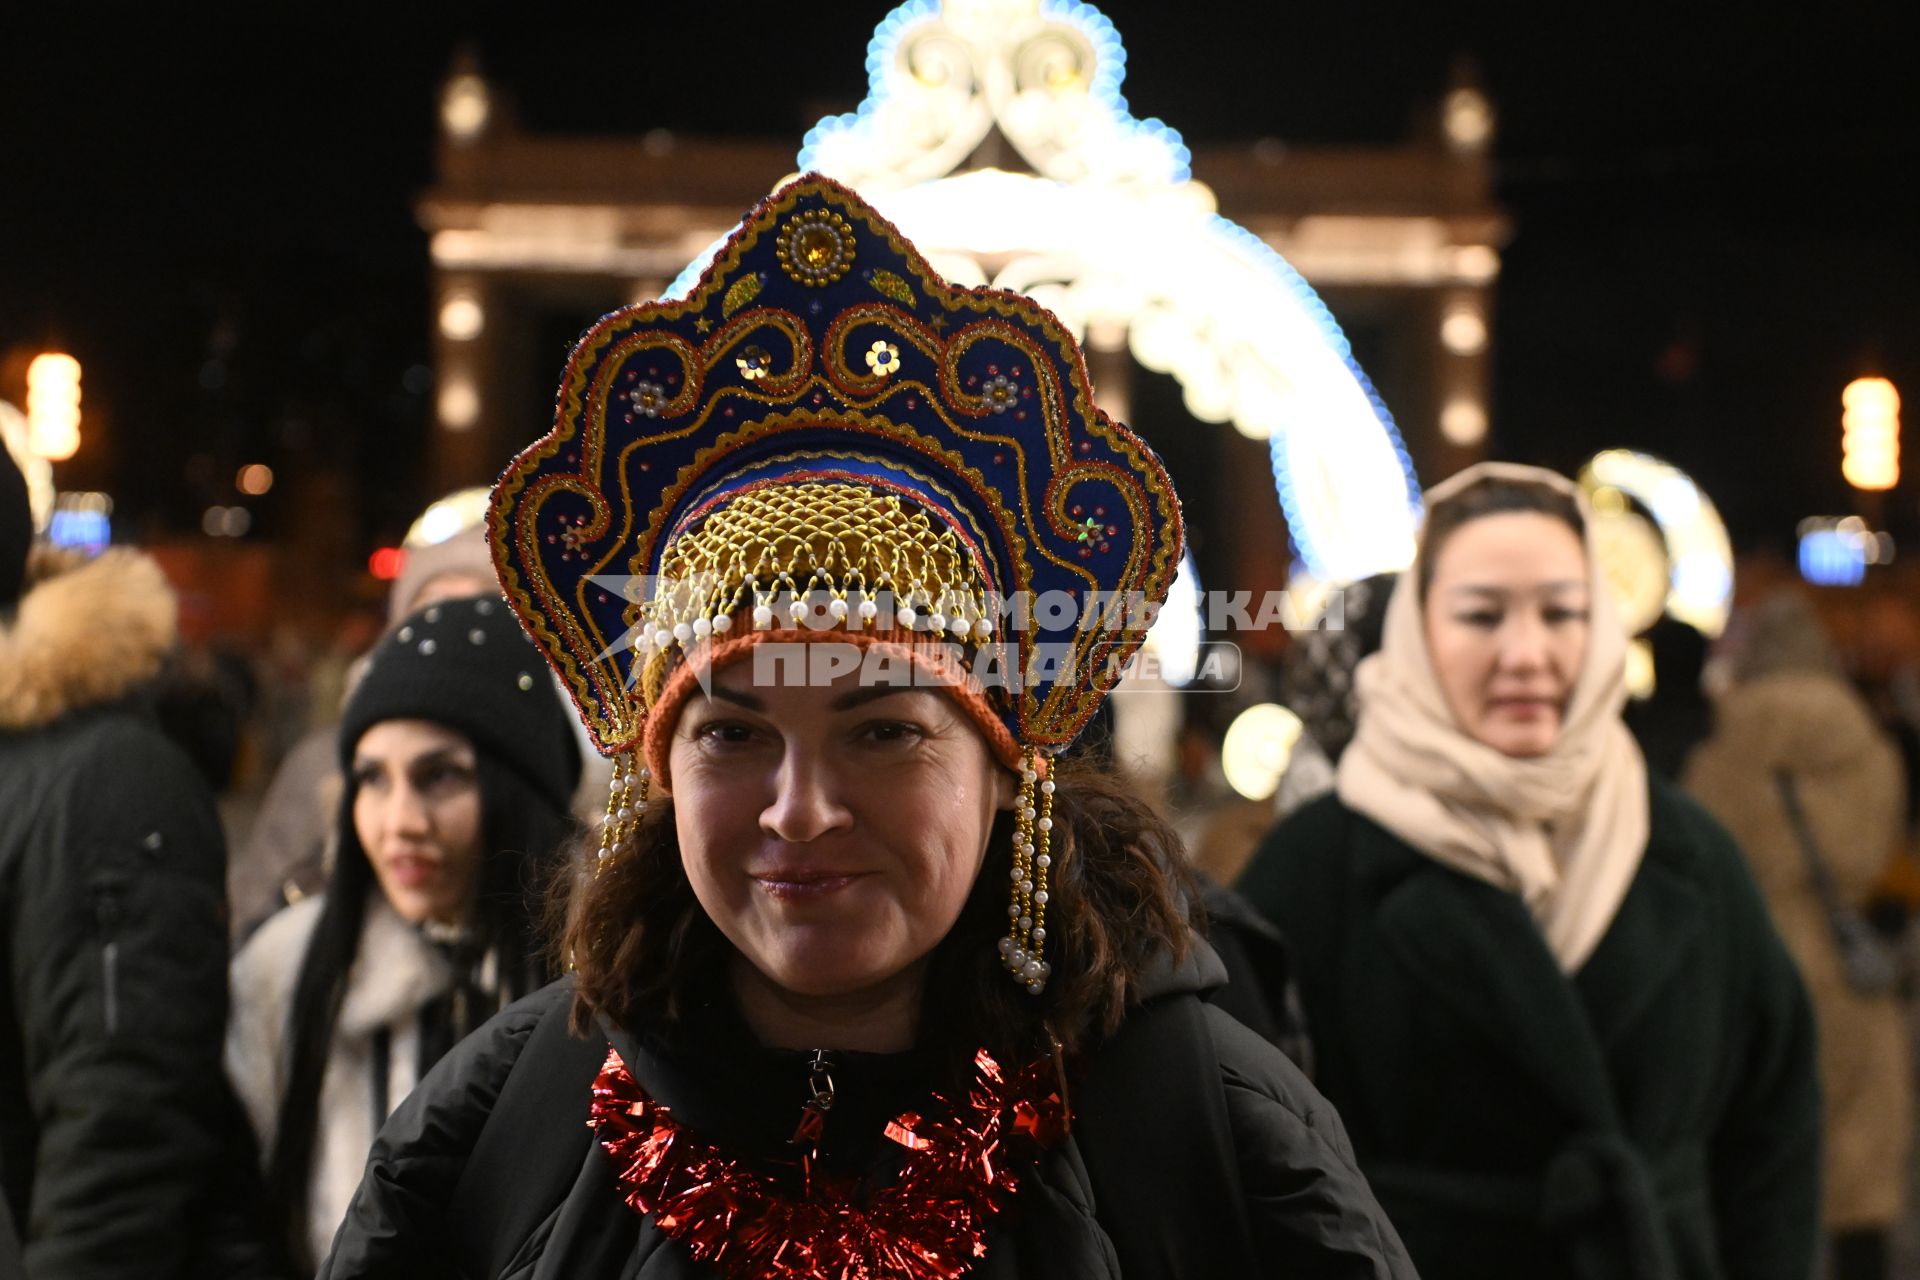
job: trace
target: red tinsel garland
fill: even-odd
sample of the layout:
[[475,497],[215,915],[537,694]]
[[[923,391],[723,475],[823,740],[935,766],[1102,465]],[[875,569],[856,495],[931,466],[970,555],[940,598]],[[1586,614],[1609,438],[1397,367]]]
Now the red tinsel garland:
[[985,1227],[1017,1190],[1019,1161],[1064,1134],[1067,1114],[1058,1092],[1039,1085],[1044,1076],[1038,1064],[1012,1084],[985,1049],[975,1055],[975,1077],[964,1104],[934,1118],[906,1112],[887,1126],[887,1136],[907,1150],[897,1180],[861,1195],[857,1179],[814,1172],[805,1195],[797,1197],[780,1190],[776,1181],[691,1135],[633,1079],[617,1052],[611,1050],[594,1087],[589,1123],[614,1161],[626,1203],[727,1276],[786,1280],[957,1280],[985,1253]]

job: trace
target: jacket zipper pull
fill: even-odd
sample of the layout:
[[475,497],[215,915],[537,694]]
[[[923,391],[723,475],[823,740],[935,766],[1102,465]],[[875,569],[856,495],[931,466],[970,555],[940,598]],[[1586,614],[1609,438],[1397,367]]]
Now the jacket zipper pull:
[[824,1131],[825,1118],[835,1102],[835,1087],[830,1073],[831,1061],[827,1050],[816,1050],[808,1066],[810,1097],[802,1108],[798,1123],[789,1143],[802,1148],[801,1161],[805,1194],[810,1196],[813,1166]]
[[835,1099],[835,1088],[830,1072],[831,1063],[827,1050],[816,1050],[809,1064],[809,1081],[810,1097],[803,1106],[797,1127],[789,1140],[792,1145],[816,1148],[823,1133],[826,1114],[831,1110]]

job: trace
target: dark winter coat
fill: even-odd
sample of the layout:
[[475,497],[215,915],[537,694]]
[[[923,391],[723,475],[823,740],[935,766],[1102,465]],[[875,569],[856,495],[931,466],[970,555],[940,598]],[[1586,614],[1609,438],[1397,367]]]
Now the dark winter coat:
[[1656,779],[1651,785],[1651,839],[1629,894],[1594,955],[1571,979],[1563,974],[1519,898],[1443,866],[1329,796],[1303,809],[1272,834],[1238,887],[1288,935],[1317,1055],[1317,1082],[1347,1121],[1361,1165],[1427,1280],[1576,1277],[1580,1280],[1807,1280],[1817,1239],[1818,1110],[1812,1021],[1802,987],[1732,840],[1694,804]]
[[128,700],[156,672],[173,639],[173,601],[155,564],[131,551],[110,551],[93,561],[44,553],[35,562],[17,615],[0,615],[0,938],[4,939],[6,980],[0,987],[0,1180],[30,1278],[201,1277],[256,1273],[262,1261],[250,1242],[254,1157],[236,1106],[222,1084],[221,1053],[226,1004],[223,841],[212,803],[190,762]]
[[[1130,1020],[1073,1088],[1074,1130],[1023,1177],[1015,1203],[989,1226],[985,1257],[968,1276],[1219,1280],[1269,1274],[1336,1280],[1413,1280],[1403,1249],[1356,1171],[1339,1118],[1278,1051],[1193,993],[1223,976],[1204,948],[1200,959]],[[743,1032],[701,1042],[729,1047],[689,1057],[622,1030],[577,1041],[564,1031],[571,990],[562,982],[510,1008],[441,1063],[383,1130],[324,1277],[512,1277],[683,1280],[714,1274],[620,1201],[613,1165],[585,1126],[589,1092],[611,1040],[639,1082],[696,1132],[740,1151],[781,1149],[806,1095],[806,1055],[758,1049]],[[839,1100],[828,1114],[827,1149],[847,1143],[856,1169],[884,1168],[876,1136],[890,1115],[925,1104],[926,1074],[911,1055],[855,1056],[834,1068]]]

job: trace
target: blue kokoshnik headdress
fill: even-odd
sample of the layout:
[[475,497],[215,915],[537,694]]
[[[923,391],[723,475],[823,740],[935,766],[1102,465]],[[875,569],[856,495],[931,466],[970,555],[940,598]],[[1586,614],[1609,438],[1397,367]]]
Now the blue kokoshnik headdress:
[[846,187],[812,174],[787,184],[749,213],[686,298],[632,306],[601,319],[576,346],[560,388],[553,429],[511,463],[494,490],[488,529],[505,596],[572,696],[597,745],[616,760],[604,851],[616,847],[637,807],[636,748],[659,773],[677,709],[701,676],[766,641],[833,639],[904,657],[942,677],[1003,760],[1022,774],[1014,929],[1002,952],[1032,990],[1040,987],[1051,779],[1032,797],[1034,780],[1095,714],[1170,588],[1184,545],[1179,505],[1165,470],[1148,446],[1097,408],[1077,343],[1054,315],[1021,294],[948,286],[891,224]]

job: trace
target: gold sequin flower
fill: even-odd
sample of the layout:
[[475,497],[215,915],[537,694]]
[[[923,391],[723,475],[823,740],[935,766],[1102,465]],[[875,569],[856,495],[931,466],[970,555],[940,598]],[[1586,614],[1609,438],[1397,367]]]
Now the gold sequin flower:
[[754,345],[746,348],[736,359],[736,364],[743,377],[750,381],[757,380],[765,376],[771,367],[772,357],[764,348]]
[[668,401],[668,397],[664,388],[656,383],[641,381],[627,394],[635,411],[643,416],[651,418],[658,416]]
[[818,288],[833,284],[846,275],[854,260],[855,244],[852,226],[838,213],[822,207],[801,211],[782,226],[776,242],[776,255],[781,267],[790,278],[807,287]]
[[874,342],[865,356],[866,363],[876,376],[884,378],[899,369],[901,362],[899,350],[895,345],[882,340]]
[[982,394],[987,408],[996,414],[1004,414],[1016,404],[1019,394],[1018,385],[1005,376],[996,376],[988,381],[983,388]]

